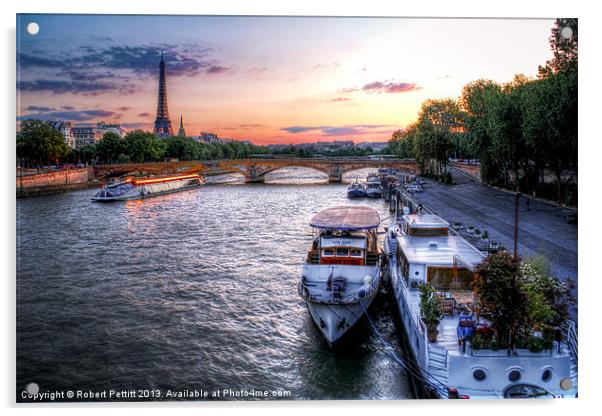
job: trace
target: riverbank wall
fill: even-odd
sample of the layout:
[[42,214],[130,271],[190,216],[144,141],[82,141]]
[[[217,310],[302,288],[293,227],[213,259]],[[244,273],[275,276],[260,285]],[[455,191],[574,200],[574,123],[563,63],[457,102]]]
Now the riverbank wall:
[[60,170],[41,173],[23,174],[17,174],[16,179],[16,196],[20,197],[58,193],[64,192],[70,190],[86,188],[98,186],[99,184],[95,179],[93,167],[88,168]]

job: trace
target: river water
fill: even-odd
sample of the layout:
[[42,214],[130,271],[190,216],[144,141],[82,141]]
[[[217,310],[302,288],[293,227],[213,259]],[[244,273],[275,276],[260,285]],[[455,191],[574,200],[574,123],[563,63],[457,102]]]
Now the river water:
[[[364,204],[377,208],[384,223],[389,214],[384,200],[347,200],[345,184],[327,184],[325,176],[314,171],[290,168],[269,174],[266,184],[244,185],[237,176],[225,177],[199,189],[137,201],[108,204],[91,204],[94,189],[17,200],[17,401],[28,383],[37,382],[41,391],[88,391],[152,389],[173,390],[235,391],[225,399],[240,399],[236,391],[271,390],[290,399],[400,399],[413,397],[406,372],[383,353],[380,339],[362,322],[336,350],[329,349],[312,322],[303,300],[297,295],[297,284],[305,254],[311,240],[310,217],[321,209],[340,204]],[[383,288],[369,312],[386,339],[399,351],[399,331],[392,319],[392,304]],[[365,177],[365,172],[355,172],[354,176]]]

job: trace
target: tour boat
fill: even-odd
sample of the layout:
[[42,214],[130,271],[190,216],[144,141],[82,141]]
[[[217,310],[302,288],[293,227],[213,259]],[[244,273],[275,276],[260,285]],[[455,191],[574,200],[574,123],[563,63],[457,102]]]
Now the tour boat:
[[378,174],[371,173],[367,177],[367,181],[365,186],[366,192],[366,196],[373,198],[378,198],[382,197],[382,191],[381,180]]
[[140,199],[151,197],[164,194],[183,191],[199,187],[204,183],[204,179],[197,174],[183,174],[179,175],[162,176],[141,178],[133,178],[129,177],[112,183],[107,183],[92,199],[93,202],[107,202]]
[[380,260],[381,252],[378,241],[377,229],[380,223],[379,215],[374,209],[363,206],[337,206],[321,211],[312,218],[310,224],[314,230],[314,238],[310,247],[299,284],[299,293],[306,302],[311,316],[319,331],[331,347],[363,316],[378,292],[381,276]]
[[[489,309],[482,307],[472,285],[476,267],[485,255],[459,236],[450,234],[449,224],[438,216],[427,214],[406,214],[387,234],[385,245],[392,287],[398,313],[406,333],[419,376],[436,395],[442,398],[482,398],[577,397],[577,339],[574,324],[569,321],[563,328],[563,341],[553,341],[550,349],[537,352],[528,349],[491,347],[483,345],[473,348],[471,334],[491,331],[487,317],[494,305],[489,305]],[[431,296],[437,296],[441,314],[437,326],[429,329],[423,319],[420,288],[430,284]]]
[[366,191],[364,185],[363,185],[356,180],[357,181],[353,182],[348,186],[347,191],[347,196],[350,198],[361,197],[365,197],[366,195]]
[[366,188],[366,196],[369,197],[374,198],[378,198],[382,197],[382,188],[380,182],[367,182],[365,186]]

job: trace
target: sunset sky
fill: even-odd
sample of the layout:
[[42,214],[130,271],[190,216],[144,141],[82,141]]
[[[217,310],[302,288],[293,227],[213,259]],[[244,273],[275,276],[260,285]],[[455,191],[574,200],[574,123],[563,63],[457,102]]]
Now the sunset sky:
[[[506,83],[517,73],[535,77],[538,66],[551,57],[548,40],[553,20],[483,20],[449,19],[255,17],[18,15],[17,20],[17,120],[28,118],[71,120],[77,125],[90,125],[98,121],[118,122],[128,129],[141,128],[151,131],[156,111],[159,52],[165,50],[169,111],[175,131],[182,114],[188,135],[197,135],[202,131],[261,144],[340,140],[369,141],[387,141],[393,130],[406,126],[416,119],[421,103],[428,98],[458,97],[467,82],[483,77]],[[38,22],[41,31],[35,36],[27,34],[28,22]]]

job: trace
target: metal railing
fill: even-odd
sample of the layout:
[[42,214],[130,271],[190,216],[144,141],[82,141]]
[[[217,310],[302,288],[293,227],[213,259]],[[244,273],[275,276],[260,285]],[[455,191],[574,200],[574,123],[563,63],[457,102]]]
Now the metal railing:
[[568,346],[570,351],[574,358],[576,363],[578,362],[578,336],[575,322],[571,320],[567,320],[564,326],[566,332],[565,337],[566,335],[566,342]]

